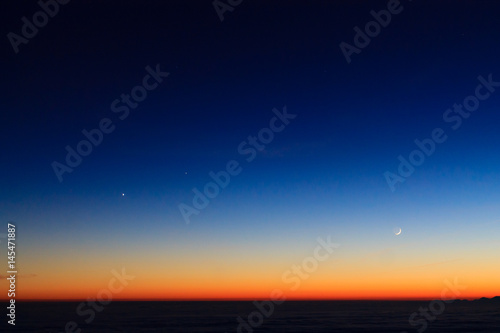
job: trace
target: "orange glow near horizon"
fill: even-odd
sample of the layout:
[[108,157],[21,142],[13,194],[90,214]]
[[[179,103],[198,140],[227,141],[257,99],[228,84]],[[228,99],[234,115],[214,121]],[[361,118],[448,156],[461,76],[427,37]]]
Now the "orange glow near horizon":
[[[241,280],[230,283],[221,283],[217,281],[205,281],[197,284],[192,281],[169,281],[165,283],[159,278],[137,278],[133,280],[119,292],[111,294],[114,300],[239,300],[270,299],[272,291],[277,289],[289,300],[401,300],[440,299],[444,289],[449,289],[447,282],[453,284],[453,278],[443,279],[440,285],[430,280],[416,284],[411,280],[399,283],[389,280],[384,282],[375,278],[364,282],[354,276],[341,279],[331,279],[319,277],[301,282],[299,288],[292,290],[291,285],[280,282],[273,285],[275,281]],[[107,278],[77,283],[71,283],[66,280],[61,280],[56,285],[47,280],[34,278],[26,279],[20,278],[15,297],[20,300],[83,300],[109,294],[109,286],[112,275]],[[484,281],[480,286],[465,279],[457,281],[459,285],[468,286],[455,298],[462,299],[473,299],[498,296],[498,289],[495,289],[496,281]],[[449,299],[455,296],[447,290],[445,294]],[[3,288],[9,287],[2,281]],[[114,282],[117,288],[118,283]]]
[[[500,274],[500,267],[490,264],[498,261],[498,253],[493,251],[483,251],[475,253],[473,249],[453,248],[453,257],[449,256],[450,248],[441,247],[433,252],[426,246],[424,251],[410,243],[397,247],[372,250],[365,245],[340,247],[308,273],[304,269],[303,263],[314,254],[317,244],[313,238],[309,243],[287,252],[255,247],[255,252],[236,248],[230,252],[221,247],[212,248],[201,251],[193,246],[180,254],[158,251],[149,257],[141,257],[124,250],[118,254],[126,258],[119,261],[112,257],[101,256],[98,250],[79,253],[67,253],[44,251],[36,255],[58,259],[51,262],[38,260],[36,256],[26,258],[19,270],[27,273],[18,275],[16,283],[16,300],[84,300],[110,294],[114,300],[241,300],[270,299],[273,290],[280,290],[288,300],[399,300],[440,299],[443,292],[448,298],[469,299],[500,296],[500,285],[497,278]],[[457,278],[460,293],[456,296],[447,291]],[[4,278],[0,280],[0,287],[8,291],[8,281]],[[294,266],[302,267],[302,277],[291,271]],[[123,286],[118,280],[123,271],[128,278]],[[6,292],[0,298],[8,299]]]

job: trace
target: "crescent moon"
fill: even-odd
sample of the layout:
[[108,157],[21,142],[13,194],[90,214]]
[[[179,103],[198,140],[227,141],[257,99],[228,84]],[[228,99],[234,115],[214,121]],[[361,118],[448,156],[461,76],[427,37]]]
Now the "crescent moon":
[[399,231],[394,234],[396,235],[400,235],[402,233],[402,229],[400,228],[399,227]]

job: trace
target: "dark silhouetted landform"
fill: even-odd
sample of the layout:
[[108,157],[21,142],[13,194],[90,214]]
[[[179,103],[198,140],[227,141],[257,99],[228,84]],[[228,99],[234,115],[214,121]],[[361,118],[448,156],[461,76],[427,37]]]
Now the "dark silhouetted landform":
[[490,298],[482,297],[482,298],[474,300],[457,300],[457,302],[467,302],[476,303],[474,302],[483,303],[496,303],[500,304],[500,296],[494,296],[496,297]]

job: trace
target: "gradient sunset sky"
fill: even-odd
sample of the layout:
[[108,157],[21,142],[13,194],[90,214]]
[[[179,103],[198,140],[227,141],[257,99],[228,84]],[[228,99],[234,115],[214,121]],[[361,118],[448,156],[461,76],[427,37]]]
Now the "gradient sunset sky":
[[[500,82],[500,25],[497,2],[401,1],[402,11],[348,63],[338,44],[353,43],[355,25],[362,28],[373,18],[369,11],[387,9],[387,2],[329,1],[244,1],[220,21],[211,1],[74,2],[65,5],[16,55],[7,37],[3,42],[1,117],[0,232],[6,234],[8,220],[17,226],[18,299],[87,299],[107,287],[115,269],[136,277],[113,299],[265,299],[277,288],[289,299],[388,299],[439,298],[448,281],[458,280],[465,288],[459,298],[500,296],[500,86],[456,129],[442,118],[445,111],[475,92],[480,76]],[[208,172],[224,170],[229,160],[239,161],[242,171],[186,225],[178,206],[182,203],[192,205],[193,188],[202,189],[211,179]],[[81,131],[95,129],[103,118],[110,118],[116,128],[59,183],[51,163],[64,162],[67,144],[74,148],[84,137]],[[448,138],[392,192],[383,173],[397,173],[400,155],[407,158],[416,147],[414,141],[429,138],[434,128],[442,128]],[[158,66],[169,74],[123,121],[110,105],[143,81],[147,66]],[[279,112],[286,106],[287,112],[297,116],[249,163],[238,151],[239,144],[269,125],[275,107]],[[340,244],[295,291],[282,275],[314,253],[318,237]],[[41,8],[34,2],[11,2],[0,11],[3,35],[21,30],[23,16],[30,17]],[[0,254],[6,264],[5,238],[0,238]],[[0,287],[7,290],[7,280],[1,279]]]

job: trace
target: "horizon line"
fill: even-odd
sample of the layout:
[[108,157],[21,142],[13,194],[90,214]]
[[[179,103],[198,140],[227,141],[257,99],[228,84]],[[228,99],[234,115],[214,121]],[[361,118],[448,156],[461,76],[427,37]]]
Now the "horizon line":
[[[269,298],[192,298],[190,299],[182,298],[131,298],[117,299],[111,301],[116,302],[150,302],[154,301],[163,302],[228,302],[232,301],[237,302],[260,301],[269,301]],[[372,301],[430,301],[441,298],[408,298],[403,297],[399,298],[288,298],[284,301],[338,301],[336,302],[345,301],[363,301],[367,302]],[[17,298],[16,301],[23,302],[86,302],[86,299],[79,298],[71,299],[67,298],[63,299],[21,299]],[[479,300],[484,298],[488,299],[492,299],[499,296],[495,296],[491,297],[463,298],[452,299],[456,301],[462,300],[469,301]],[[0,302],[8,302],[11,300],[1,298]]]

